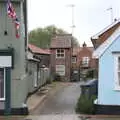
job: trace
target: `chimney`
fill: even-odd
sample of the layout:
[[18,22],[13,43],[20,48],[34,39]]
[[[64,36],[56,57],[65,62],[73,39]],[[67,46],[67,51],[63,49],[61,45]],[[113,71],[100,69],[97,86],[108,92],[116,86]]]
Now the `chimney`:
[[83,46],[83,47],[87,47],[87,45],[84,41]]

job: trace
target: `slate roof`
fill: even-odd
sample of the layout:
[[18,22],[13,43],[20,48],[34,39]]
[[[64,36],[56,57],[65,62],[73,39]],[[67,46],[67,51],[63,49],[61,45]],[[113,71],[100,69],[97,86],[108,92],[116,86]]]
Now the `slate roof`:
[[28,48],[34,53],[41,54],[50,54],[50,50],[46,49],[42,49],[32,44],[28,44]]
[[55,35],[52,39],[51,43],[50,48],[71,48],[71,46],[72,34],[59,34]]

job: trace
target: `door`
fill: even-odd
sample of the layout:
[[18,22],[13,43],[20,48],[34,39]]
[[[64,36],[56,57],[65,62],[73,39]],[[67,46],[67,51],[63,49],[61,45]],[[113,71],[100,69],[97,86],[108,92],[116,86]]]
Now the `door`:
[[5,95],[5,68],[0,68],[0,109],[4,109]]

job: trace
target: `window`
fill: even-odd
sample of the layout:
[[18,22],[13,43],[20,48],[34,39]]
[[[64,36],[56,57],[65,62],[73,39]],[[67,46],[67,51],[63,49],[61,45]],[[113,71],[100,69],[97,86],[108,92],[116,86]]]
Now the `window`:
[[77,61],[77,60],[76,56],[73,56],[72,59],[72,63],[76,63]]
[[64,58],[65,56],[65,50],[63,49],[57,49],[56,52],[56,58]]
[[0,100],[5,100],[5,69],[4,68],[0,68]]
[[115,66],[115,70],[114,74],[115,72],[115,78],[114,76],[115,80],[115,88],[116,90],[120,90],[120,53],[118,56],[116,53],[115,58],[115,62],[114,60]]
[[90,61],[89,57],[83,57],[82,60],[82,65],[88,66],[89,64],[89,59]]
[[65,74],[65,65],[56,65],[56,74],[57,72],[60,76],[64,76]]

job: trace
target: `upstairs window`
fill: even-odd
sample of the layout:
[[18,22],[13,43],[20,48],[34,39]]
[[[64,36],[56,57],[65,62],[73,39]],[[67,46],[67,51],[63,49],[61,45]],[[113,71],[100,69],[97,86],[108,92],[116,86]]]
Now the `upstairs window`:
[[72,59],[72,63],[76,63],[77,61],[77,60],[76,56],[73,56]]
[[56,52],[56,58],[64,58],[65,56],[65,50],[63,49],[57,49]]
[[82,60],[82,65],[87,66],[89,65],[89,62],[90,58],[88,57],[83,57]]

